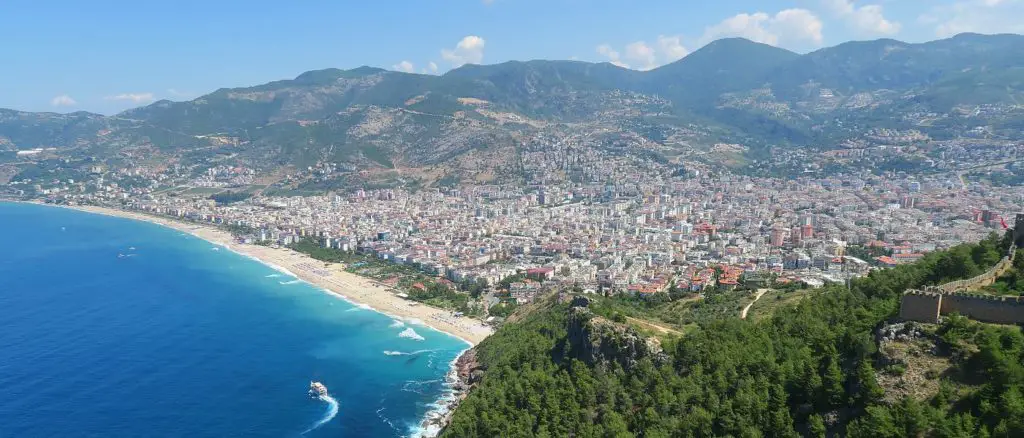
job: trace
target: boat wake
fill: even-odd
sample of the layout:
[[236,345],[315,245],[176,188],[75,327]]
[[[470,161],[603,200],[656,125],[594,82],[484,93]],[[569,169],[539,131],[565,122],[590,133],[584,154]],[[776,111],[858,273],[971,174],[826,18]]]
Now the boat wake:
[[318,396],[318,399],[328,404],[328,409],[319,420],[306,430],[301,433],[302,436],[317,429],[329,422],[339,413],[339,405],[336,399],[328,395]]

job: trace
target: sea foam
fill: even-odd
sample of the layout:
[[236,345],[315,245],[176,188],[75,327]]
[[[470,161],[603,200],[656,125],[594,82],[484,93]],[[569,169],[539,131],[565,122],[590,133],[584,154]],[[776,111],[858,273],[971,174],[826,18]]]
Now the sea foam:
[[390,356],[409,356],[416,355],[429,352],[436,351],[432,349],[426,349],[422,350],[419,350],[411,352],[393,351],[389,351],[387,350],[383,351],[384,354]]
[[419,425],[412,426],[409,431],[409,436],[424,438],[433,438],[440,434],[441,429],[438,424],[442,419],[446,418],[453,408],[457,406],[457,394],[454,388],[454,384],[458,381],[458,371],[456,365],[458,358],[465,350],[449,363],[449,369],[446,375],[444,385],[445,389],[442,395],[436,402],[429,404],[430,408]]
[[426,339],[420,335],[412,328],[407,328],[397,336],[404,338],[412,339],[418,341],[423,341]]
[[318,399],[327,403],[328,403],[328,408],[320,420],[319,420],[306,430],[302,432],[302,436],[318,428],[331,421],[339,413],[339,404],[336,399],[335,399],[329,395],[319,396]]
[[346,312],[353,312],[363,310],[373,310],[372,307],[366,304],[360,303],[354,303],[355,307],[346,310]]

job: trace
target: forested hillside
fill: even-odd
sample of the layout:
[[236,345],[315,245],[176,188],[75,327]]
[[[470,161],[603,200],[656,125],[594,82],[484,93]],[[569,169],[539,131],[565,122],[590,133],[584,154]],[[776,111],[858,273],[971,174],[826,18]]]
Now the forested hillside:
[[829,287],[758,322],[727,318],[700,323],[699,328],[679,338],[662,340],[667,360],[645,357],[631,365],[612,360],[588,364],[568,333],[573,311],[553,299],[514,323],[507,324],[478,347],[477,359],[486,373],[457,411],[443,436],[655,437],[684,436],[831,436],[874,437],[932,436],[937,437],[1024,436],[1024,338],[1019,327],[991,326],[951,316],[940,326],[923,327],[933,338],[936,359],[948,364],[948,370],[930,373],[927,379],[937,390],[926,396],[896,396],[880,382],[904,371],[905,365],[890,362],[879,348],[878,333],[896,318],[900,293],[905,289],[940,282],[989,263],[1009,246],[1007,240],[994,237],[975,245],[964,245],[948,252],[931,254],[917,264],[876,272],[845,287]]

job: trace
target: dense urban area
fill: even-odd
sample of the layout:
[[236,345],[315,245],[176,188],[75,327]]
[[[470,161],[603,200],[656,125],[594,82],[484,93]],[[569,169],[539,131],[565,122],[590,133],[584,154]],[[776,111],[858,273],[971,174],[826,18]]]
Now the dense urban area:
[[[494,287],[511,278],[507,291],[515,304],[529,303],[542,291],[569,287],[591,292],[667,293],[671,288],[699,293],[708,290],[793,282],[815,287],[828,283],[844,283],[875,268],[914,262],[929,252],[980,239],[1008,227],[1024,196],[1021,186],[994,186],[989,178],[972,182],[962,170],[1013,159],[1024,146],[974,140],[927,146],[931,154],[950,158],[931,163],[924,172],[844,173],[832,177],[816,171],[785,178],[737,175],[696,164],[671,173],[671,167],[653,162],[582,153],[586,145],[553,139],[551,147],[523,158],[523,166],[544,175],[581,174],[590,182],[573,183],[552,176],[529,186],[481,185],[428,188],[355,189],[310,196],[271,196],[247,191],[261,172],[254,168],[215,166],[198,172],[178,167],[135,167],[112,169],[97,165],[77,179],[24,178],[10,183],[7,190],[40,197],[54,203],[106,205],[238,228],[242,242],[287,246],[308,239],[325,248],[369,254],[381,260],[410,267],[456,284],[473,283]],[[314,178],[323,172],[317,166],[288,176],[293,179]],[[859,151],[858,158],[871,161],[873,150]],[[809,168],[825,166],[807,158],[801,161]],[[798,158],[778,157],[784,163]]]

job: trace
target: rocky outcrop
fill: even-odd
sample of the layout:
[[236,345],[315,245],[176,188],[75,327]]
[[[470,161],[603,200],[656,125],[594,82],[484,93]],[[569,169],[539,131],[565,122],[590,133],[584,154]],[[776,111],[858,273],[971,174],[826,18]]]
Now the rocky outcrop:
[[474,347],[462,353],[455,361],[447,377],[451,390],[450,394],[446,395],[436,402],[436,408],[428,412],[421,424],[422,433],[416,438],[426,438],[438,436],[449,423],[454,412],[463,399],[468,395],[470,389],[482,379],[484,373],[484,369],[477,359],[477,351]]
[[897,322],[881,325],[875,332],[875,337],[878,347],[878,354],[875,361],[877,382],[884,391],[883,403],[894,404],[908,397],[918,400],[928,400],[940,390],[940,377],[949,373],[953,364],[957,359],[943,352],[942,340],[933,333],[930,327],[914,322]]
[[663,352],[657,339],[644,337],[631,327],[611,321],[596,315],[588,308],[589,300],[578,296],[572,303],[569,312],[567,336],[572,355],[590,365],[605,365],[615,362],[627,369],[635,367],[642,359],[649,358],[657,364],[666,363],[670,358]]
[[472,348],[463,353],[455,362],[455,370],[457,378],[455,385],[458,388],[467,389],[481,380],[484,373],[483,365],[478,362],[476,349]]

